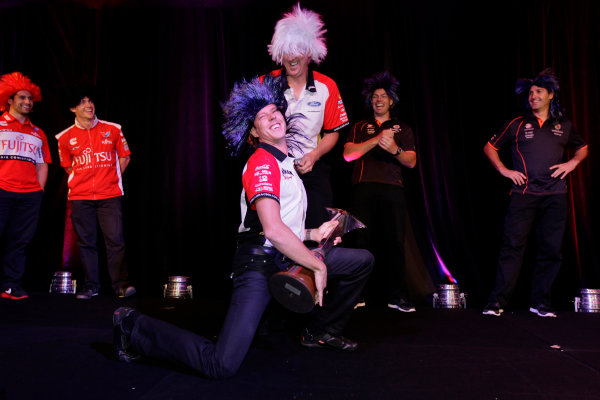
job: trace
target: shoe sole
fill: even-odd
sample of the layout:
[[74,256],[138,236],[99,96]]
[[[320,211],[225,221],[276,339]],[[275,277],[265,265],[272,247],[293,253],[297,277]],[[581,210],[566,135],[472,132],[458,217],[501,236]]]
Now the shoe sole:
[[554,313],[545,313],[547,314],[539,313],[541,312],[537,309],[532,307],[532,308],[529,309],[529,311],[541,317],[546,317],[555,318],[558,316]]
[[399,310],[399,311],[407,313],[416,312],[416,310],[415,308],[407,309],[400,308],[399,306],[391,304],[388,304],[387,307],[393,309]]
[[490,311],[483,311],[482,314],[485,315],[490,315],[500,317],[502,315],[503,311],[504,310],[502,310],[498,312]]
[[309,343],[301,342],[301,345],[308,348],[321,348],[331,350],[343,351],[348,352],[352,352],[357,350],[358,346],[357,346],[353,348],[341,348],[330,345],[326,343],[320,344],[322,343]]
[[76,296],[77,299],[88,300],[92,298],[93,297],[98,296],[98,293],[94,293],[96,294],[92,294],[91,296],[87,296],[77,295]]
[[118,297],[119,298],[126,298],[134,295],[135,293],[136,295],[136,290],[137,289],[133,288],[130,290],[126,290],[123,294],[119,294]]
[[30,296],[26,295],[22,296],[14,296],[3,292],[1,295],[2,298],[13,300],[19,300],[26,299]]

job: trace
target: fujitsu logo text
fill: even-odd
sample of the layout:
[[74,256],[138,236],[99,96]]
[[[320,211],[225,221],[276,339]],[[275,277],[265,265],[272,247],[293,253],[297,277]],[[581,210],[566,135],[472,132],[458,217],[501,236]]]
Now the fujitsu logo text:
[[78,156],[74,156],[74,165],[87,165],[92,163],[109,162],[113,160],[113,152],[104,152],[92,153],[91,148],[87,148]]
[[17,153],[30,153],[34,154],[39,151],[39,147],[31,143],[24,141],[25,137],[23,135],[19,135],[12,139],[4,139],[0,140],[0,147],[2,151],[8,150]]

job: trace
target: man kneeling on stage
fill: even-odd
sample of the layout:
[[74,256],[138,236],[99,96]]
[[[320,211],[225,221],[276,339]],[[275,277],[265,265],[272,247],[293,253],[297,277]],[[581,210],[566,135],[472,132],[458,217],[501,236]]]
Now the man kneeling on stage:
[[[348,351],[356,350],[357,343],[341,335],[372,269],[374,257],[365,249],[332,248],[322,263],[303,243],[304,239],[318,242],[335,228],[337,222],[326,222],[317,229],[305,229],[306,197],[303,185],[288,154],[288,147],[294,145],[293,115],[286,121],[284,117],[286,105],[280,79],[266,76],[263,83],[256,79],[236,84],[228,100],[223,106],[225,119],[223,133],[233,155],[239,155],[248,141],[257,147],[244,168],[241,201],[242,221],[238,233],[238,244],[233,263],[233,291],[228,313],[216,343],[196,334],[142,314],[133,309],[122,307],[116,310],[113,316],[116,356],[123,361],[131,361],[143,356],[182,363],[211,378],[225,378],[236,373],[247,353],[258,327],[262,315],[271,299],[268,284],[270,276],[294,262],[314,272],[317,305],[302,335],[301,344],[308,347],[327,347]],[[328,284],[328,293],[323,293]]]

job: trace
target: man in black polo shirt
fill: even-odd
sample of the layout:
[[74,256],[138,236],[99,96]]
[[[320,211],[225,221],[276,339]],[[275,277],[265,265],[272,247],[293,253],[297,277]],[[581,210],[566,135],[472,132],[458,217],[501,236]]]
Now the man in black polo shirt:
[[[516,94],[528,93],[528,114],[510,120],[484,147],[484,152],[498,172],[512,181],[511,197],[504,225],[504,239],[500,252],[495,286],[482,314],[500,316],[515,287],[522,264],[528,236],[535,222],[537,246],[537,254],[531,291],[531,312],[543,317],[557,317],[550,303],[550,289],[560,267],[562,259],[561,248],[567,217],[567,188],[565,178],[588,154],[587,145],[575,130],[571,121],[563,117],[558,100],[559,90],[558,79],[548,68],[534,78],[517,80]],[[507,168],[499,158],[498,149],[509,144],[512,152],[512,169]],[[573,150],[573,157],[564,163],[565,149]]]
[[392,108],[400,101],[397,94],[398,82],[389,72],[385,71],[366,79],[363,94],[366,99],[366,105],[372,110],[372,115],[369,119],[358,122],[352,128],[344,148],[344,157],[346,161],[353,162],[351,212],[368,227],[357,233],[357,247],[369,249],[376,257],[375,283],[385,291],[376,290],[371,280],[371,300],[378,295],[383,295],[386,302],[388,307],[404,312],[416,312],[415,307],[409,302],[405,276],[406,272],[404,246],[407,211],[404,190],[403,168],[414,168],[417,158],[414,135],[412,129],[392,115]]

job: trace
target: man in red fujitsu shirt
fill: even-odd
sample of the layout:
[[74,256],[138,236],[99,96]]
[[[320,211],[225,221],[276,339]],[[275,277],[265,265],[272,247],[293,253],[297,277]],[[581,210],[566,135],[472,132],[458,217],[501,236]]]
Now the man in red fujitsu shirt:
[[73,227],[77,235],[81,258],[85,271],[85,283],[82,290],[76,295],[77,299],[89,299],[98,294],[100,287],[97,244],[97,224],[99,224],[103,234],[107,253],[107,263],[113,289],[119,297],[127,297],[135,294],[135,288],[128,283],[128,274],[124,264],[125,248],[123,230],[121,201],[124,194],[122,182],[122,175],[130,161],[130,151],[119,124],[99,120],[96,116],[91,88],[82,88],[74,90],[70,97],[70,111],[75,114],[75,124],[57,135],[60,161],[68,174],[68,198],[71,202]]
[[2,259],[3,271],[0,281],[1,289],[0,297],[15,300],[27,298],[28,294],[20,287],[25,268],[25,249],[36,231],[43,194],[48,172],[48,165],[51,161],[48,143],[44,132],[32,124],[28,116],[32,111],[34,102],[42,100],[40,88],[19,72],[2,75],[0,79],[0,112],[5,111],[0,118],[0,235],[4,235],[5,245]]

